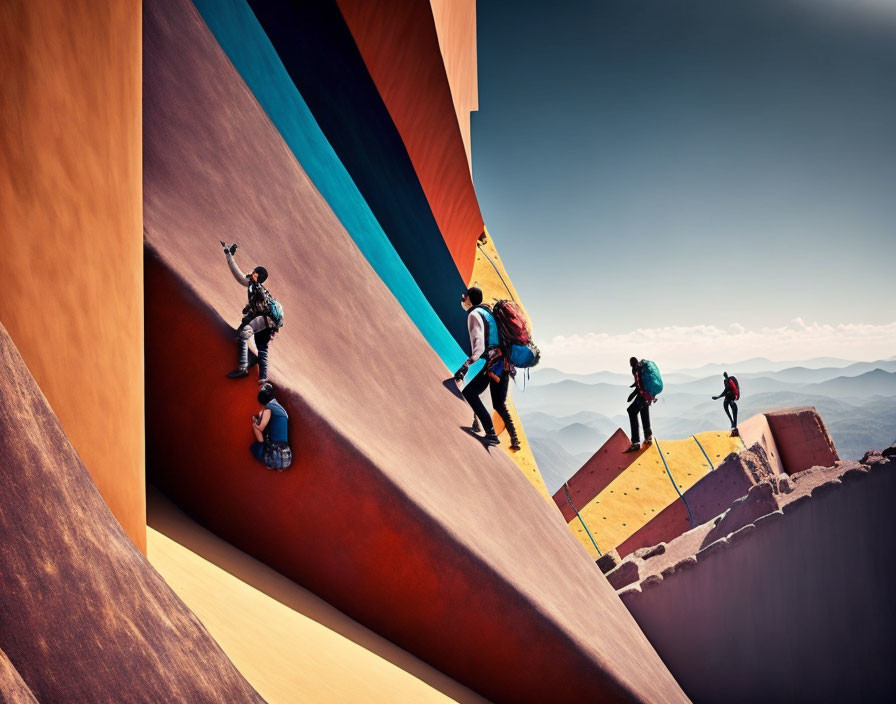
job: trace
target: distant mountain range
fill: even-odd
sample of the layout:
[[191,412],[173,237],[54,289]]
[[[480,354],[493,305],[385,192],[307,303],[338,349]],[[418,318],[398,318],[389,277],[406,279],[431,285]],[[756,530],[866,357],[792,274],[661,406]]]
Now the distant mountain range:
[[[676,438],[728,426],[721,402],[710,399],[723,390],[721,372],[711,371],[725,369],[741,382],[740,420],[759,412],[797,405],[814,405],[822,416],[843,459],[858,459],[869,448],[884,447],[896,441],[896,358],[869,363],[830,358],[818,358],[801,362],[770,362],[759,358],[734,365],[707,365],[697,370],[664,374],[665,389],[651,410],[652,428],[658,437]],[[548,489],[554,491],[591,456],[618,426],[628,431],[627,402],[632,377],[610,372],[576,375],[548,368],[534,372],[529,388],[515,390],[514,397]],[[769,364],[773,368],[761,369],[761,363]]]

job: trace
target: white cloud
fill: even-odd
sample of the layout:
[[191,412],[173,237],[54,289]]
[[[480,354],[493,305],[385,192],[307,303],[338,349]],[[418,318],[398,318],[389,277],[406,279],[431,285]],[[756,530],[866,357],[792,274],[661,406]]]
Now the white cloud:
[[882,325],[864,324],[807,324],[799,317],[781,327],[749,330],[736,322],[724,329],[713,325],[681,326],[641,329],[622,334],[593,333],[558,336],[542,346],[543,364],[570,372],[586,373],[597,370],[626,370],[628,357],[632,356],[653,359],[668,369],[696,367],[712,362],[728,363],[759,356],[775,360],[799,360],[822,356],[832,356],[855,360],[875,360],[896,355],[896,322]]

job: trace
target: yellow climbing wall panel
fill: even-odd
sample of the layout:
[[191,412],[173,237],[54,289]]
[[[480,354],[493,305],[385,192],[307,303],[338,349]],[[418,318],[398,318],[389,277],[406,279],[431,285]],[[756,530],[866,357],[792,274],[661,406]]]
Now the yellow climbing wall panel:
[[[531,330],[531,321],[506,271],[491,237],[486,230],[485,237],[478,242],[473,271],[469,286],[477,286],[482,289],[485,303],[491,304],[500,299],[512,299],[517,301],[529,321]],[[507,406],[518,432],[521,450],[514,452],[509,451],[510,440],[506,431],[502,431],[504,424],[497,415],[493,413],[493,421],[501,439],[501,447],[505,449],[520,469],[533,485],[549,502],[553,502],[538,468],[511,397]]]
[[[682,440],[660,440],[642,452],[632,464],[579,512],[602,552],[616,547],[641,528],[679,497],[669,477],[670,472],[682,494],[711,470],[700,444],[715,467],[729,454],[743,449],[739,438],[730,436],[729,432],[710,431]],[[590,539],[578,519],[574,519],[569,525],[572,531],[594,558],[599,557]],[[669,468],[669,474],[659,454],[660,448]]]

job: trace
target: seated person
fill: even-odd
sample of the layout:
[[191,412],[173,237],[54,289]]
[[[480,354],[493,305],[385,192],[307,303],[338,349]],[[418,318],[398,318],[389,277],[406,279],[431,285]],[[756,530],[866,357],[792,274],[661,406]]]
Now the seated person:
[[256,440],[250,447],[253,456],[271,469],[281,470],[290,467],[292,455],[288,442],[288,414],[275,398],[272,384],[266,383],[260,389],[257,397],[259,402],[264,406],[257,415],[252,416],[252,425]]

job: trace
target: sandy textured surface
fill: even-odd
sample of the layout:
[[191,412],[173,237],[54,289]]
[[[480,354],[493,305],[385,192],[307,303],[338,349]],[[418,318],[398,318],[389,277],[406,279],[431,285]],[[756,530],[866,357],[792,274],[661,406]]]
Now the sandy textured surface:
[[351,619],[311,593],[197,525],[151,486],[148,495],[148,558],[170,586],[199,617],[235,665],[269,704],[292,702],[483,702],[482,698]]

